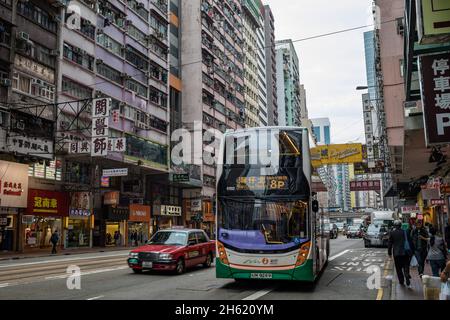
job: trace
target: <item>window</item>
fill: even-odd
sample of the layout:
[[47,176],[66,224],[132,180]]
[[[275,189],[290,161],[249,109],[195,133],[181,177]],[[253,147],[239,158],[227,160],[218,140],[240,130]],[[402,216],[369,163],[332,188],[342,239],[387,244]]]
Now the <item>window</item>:
[[0,21],[0,44],[4,44],[8,46],[10,46],[11,36],[11,29],[10,25],[5,22],[1,20]]
[[104,27],[108,26],[112,23],[119,27],[119,28],[123,28],[125,21],[125,14],[116,8],[111,5],[108,1],[104,1],[106,2],[100,2],[99,9],[99,13],[104,17],[105,17],[104,23]]
[[108,36],[104,34],[98,34],[97,37],[97,43],[105,48],[110,51],[120,56],[123,56],[122,49],[122,45]]
[[148,60],[141,54],[135,49],[129,46],[127,46],[127,48],[125,56],[126,60],[132,64],[138,67],[139,69],[148,70],[149,66]]
[[166,70],[162,67],[154,63],[151,63],[150,68],[150,76],[156,80],[161,81],[165,83],[168,81],[168,74]]
[[207,243],[208,241],[205,234],[202,232],[197,232],[197,237],[198,243]]
[[118,71],[104,64],[98,64],[97,67],[97,73],[105,77],[110,80],[122,85],[122,80],[121,73]]
[[83,50],[67,43],[64,43],[64,45],[63,56],[67,59],[83,67],[92,71],[93,71],[94,67],[94,57],[88,54]]
[[156,31],[160,33],[162,38],[167,38],[167,36],[168,28],[166,23],[162,23],[159,19],[152,15],[150,18],[150,26]]
[[132,25],[131,24],[128,28],[128,35],[129,35],[145,45],[147,45],[147,42],[145,33],[144,33],[134,26]]
[[62,179],[62,164],[60,160],[54,161],[44,161],[40,164],[41,163],[34,163],[29,166],[28,175],[31,177],[41,178],[43,179],[61,181]]
[[15,72],[13,75],[12,88],[17,91],[30,95],[37,97],[45,98],[45,99],[50,101],[54,101],[55,95],[55,86],[48,83],[40,79],[30,77],[20,73]]
[[128,7],[132,9],[137,12],[139,16],[140,16],[145,20],[147,21],[148,19],[149,12],[146,10],[143,4],[135,0],[128,0]]
[[149,49],[160,58],[164,60],[164,61],[168,61],[167,60],[168,49],[154,42],[149,45]]
[[95,39],[95,26],[91,24],[91,22],[90,21],[83,18],[81,18],[80,31],[83,34],[89,38],[93,40]]
[[127,88],[132,91],[139,95],[144,97],[147,98],[148,91],[146,86],[134,80],[128,79],[126,82],[126,88]]
[[57,32],[57,24],[54,19],[50,17],[49,13],[40,8],[30,1],[26,2],[19,1],[17,5],[17,12],[35,23],[48,30],[55,33]]
[[65,94],[72,96],[76,98],[83,99],[91,98],[92,96],[92,89],[90,88],[77,83],[67,78],[63,77],[62,82],[62,89]]
[[149,97],[150,101],[159,106],[165,108],[167,108],[168,104],[168,99],[167,94],[166,94],[151,86],[150,87]]
[[168,159],[168,151],[167,146],[165,146],[146,140],[130,135],[126,135],[127,141],[127,146],[126,155],[134,157],[158,164],[166,167]]
[[67,161],[65,167],[64,182],[69,183],[73,183],[90,184],[90,168],[89,164],[79,163],[77,162]]

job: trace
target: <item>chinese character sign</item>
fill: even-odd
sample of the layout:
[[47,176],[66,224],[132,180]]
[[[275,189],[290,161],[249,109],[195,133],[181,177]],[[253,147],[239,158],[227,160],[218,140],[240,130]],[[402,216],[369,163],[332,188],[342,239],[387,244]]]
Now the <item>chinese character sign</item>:
[[381,190],[381,181],[377,180],[373,180],[375,181],[354,181],[350,182],[350,192],[367,191],[375,191],[380,192]]
[[422,56],[420,59],[422,87],[422,100],[424,108],[425,132],[428,145],[435,144],[446,143],[450,142],[450,53],[427,56]]
[[92,107],[92,131],[91,152],[91,156],[95,157],[98,156],[102,157],[107,156],[108,152],[108,145],[109,141],[108,137],[109,131],[109,114],[111,103],[111,98],[101,98],[99,99],[94,99]]

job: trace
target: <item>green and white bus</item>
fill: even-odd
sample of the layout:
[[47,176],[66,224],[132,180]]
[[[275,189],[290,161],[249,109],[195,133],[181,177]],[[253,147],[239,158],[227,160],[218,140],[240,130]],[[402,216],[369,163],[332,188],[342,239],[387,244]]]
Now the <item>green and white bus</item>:
[[312,169],[310,153],[311,140],[308,129],[296,127],[266,127],[227,131],[222,139],[217,172],[217,245],[216,278],[289,280],[314,282],[327,264],[329,252],[329,233],[325,227],[328,218],[318,205],[311,190],[311,179]]

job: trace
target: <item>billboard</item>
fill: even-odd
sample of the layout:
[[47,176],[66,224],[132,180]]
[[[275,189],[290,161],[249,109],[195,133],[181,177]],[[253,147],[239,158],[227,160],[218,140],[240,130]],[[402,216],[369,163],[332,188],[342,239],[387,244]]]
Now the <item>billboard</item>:
[[367,180],[363,181],[351,181],[350,184],[350,192],[369,191],[375,191],[380,192],[381,190],[381,181],[379,180]]
[[348,164],[359,163],[363,162],[362,144],[342,144],[338,145],[334,145],[320,146],[316,148],[311,148],[311,158],[313,167],[319,167],[324,165],[343,164]]
[[28,191],[28,165],[4,161],[0,161],[0,207],[25,208],[27,207]]
[[425,56],[420,56],[420,63],[422,91],[422,97],[425,131],[427,145],[441,144],[450,142],[450,53]]
[[416,0],[416,5],[418,21],[418,26],[419,40],[420,44],[429,44],[446,42],[450,40],[450,0]]

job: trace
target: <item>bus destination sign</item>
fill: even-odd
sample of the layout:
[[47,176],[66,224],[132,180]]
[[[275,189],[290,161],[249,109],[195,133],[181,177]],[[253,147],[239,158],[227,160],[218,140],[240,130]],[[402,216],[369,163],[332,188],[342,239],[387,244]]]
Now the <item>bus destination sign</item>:
[[288,176],[251,176],[249,177],[240,177],[236,179],[236,191],[251,190],[288,190]]

